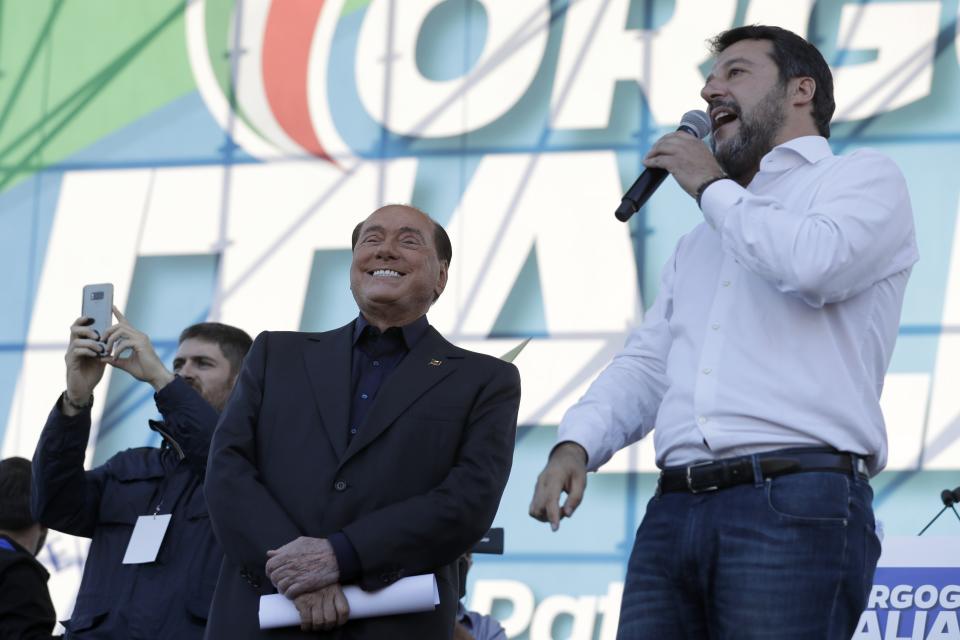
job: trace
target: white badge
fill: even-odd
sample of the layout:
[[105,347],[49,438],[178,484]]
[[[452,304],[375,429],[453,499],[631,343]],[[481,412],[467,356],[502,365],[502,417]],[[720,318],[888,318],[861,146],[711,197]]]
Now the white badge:
[[171,513],[162,515],[150,515],[138,517],[137,521],[126,550],[122,564],[137,564],[153,562],[157,556],[171,518]]

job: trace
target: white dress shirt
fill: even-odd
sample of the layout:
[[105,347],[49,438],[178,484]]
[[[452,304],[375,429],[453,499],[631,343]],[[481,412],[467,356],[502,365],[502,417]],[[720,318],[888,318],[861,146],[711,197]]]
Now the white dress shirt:
[[872,475],[884,468],[888,444],[878,399],[897,334],[905,287],[913,264],[918,260],[911,206],[903,176],[891,160],[872,150],[859,150],[847,156],[835,156],[823,137],[809,136],[791,140],[767,153],[747,189],[730,180],[717,181],[704,191],[700,204],[706,220],[681,239],[663,270],[659,293],[643,322],[579,402],[568,410],[559,427],[559,441],[576,441],[588,452],[588,467],[594,471],[620,449],[653,431],[658,466],[671,466],[789,447],[827,446],[865,456]]

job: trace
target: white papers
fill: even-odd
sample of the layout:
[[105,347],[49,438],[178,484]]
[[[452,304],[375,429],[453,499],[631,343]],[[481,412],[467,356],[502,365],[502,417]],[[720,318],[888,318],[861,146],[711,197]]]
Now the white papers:
[[[429,574],[404,578],[381,590],[368,592],[352,585],[343,587],[343,591],[349,606],[349,619],[413,613],[433,610],[440,602],[438,589],[435,575]],[[260,629],[269,629],[297,625],[301,622],[299,613],[293,602],[281,594],[272,594],[260,597],[259,615]]]
[[122,564],[132,564],[149,563],[155,561],[171,518],[171,514],[139,516],[136,523],[123,559]]

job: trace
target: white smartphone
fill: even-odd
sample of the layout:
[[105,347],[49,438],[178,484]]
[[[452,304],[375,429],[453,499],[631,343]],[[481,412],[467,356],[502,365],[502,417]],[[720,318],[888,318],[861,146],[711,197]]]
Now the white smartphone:
[[93,318],[94,322],[90,327],[98,332],[101,337],[112,324],[112,313],[114,289],[112,283],[103,283],[83,286],[83,295],[81,316]]

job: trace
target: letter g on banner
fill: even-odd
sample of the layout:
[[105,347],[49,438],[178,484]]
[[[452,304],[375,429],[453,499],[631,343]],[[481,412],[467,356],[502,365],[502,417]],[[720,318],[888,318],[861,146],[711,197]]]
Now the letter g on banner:
[[487,33],[480,56],[466,74],[455,79],[437,81],[426,78],[417,67],[416,47],[426,16],[444,0],[373,0],[366,10],[357,48],[355,73],[359,96],[368,113],[379,123],[396,134],[418,137],[444,137],[458,135],[483,127],[508,112],[526,92],[538,70],[545,52],[550,24],[549,3],[545,0],[513,0],[509,2],[482,2],[487,16]]

